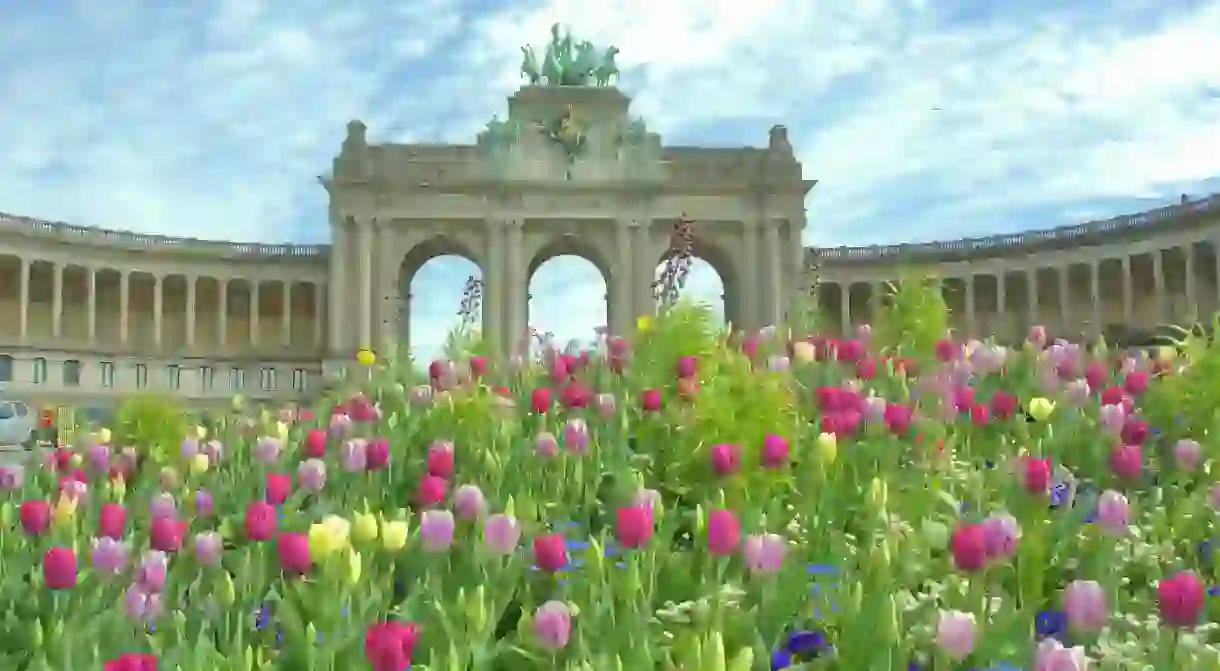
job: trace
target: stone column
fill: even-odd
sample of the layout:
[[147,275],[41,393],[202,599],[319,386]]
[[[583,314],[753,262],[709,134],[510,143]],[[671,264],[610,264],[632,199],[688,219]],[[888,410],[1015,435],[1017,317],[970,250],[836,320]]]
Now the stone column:
[[292,282],[285,279],[282,283],[282,289],[281,336],[281,345],[288,348],[292,343],[292,304],[291,300],[292,294]]
[[846,338],[850,336],[852,332],[851,308],[850,301],[852,284],[849,282],[843,282],[839,284],[841,295],[840,313],[841,327],[841,337]]
[[1129,329],[1132,325],[1133,319],[1133,285],[1131,256],[1125,256],[1121,258],[1122,286],[1122,308],[1123,326]]
[[64,309],[63,302],[63,285],[64,265],[56,261],[53,265],[52,311],[52,334],[53,338],[60,338],[62,335],[62,321]]
[[[508,342],[504,322],[505,316],[504,299],[507,280],[505,266],[505,227],[501,219],[495,216],[485,218],[484,238],[487,263],[483,279],[482,332],[484,341],[491,346],[493,358],[500,359],[506,352],[511,351],[512,343]],[[403,301],[409,301],[410,288],[405,286]],[[403,311],[403,321],[407,319],[410,303],[406,303],[407,309]]]
[[197,314],[197,286],[198,278],[193,275],[185,275],[186,293],[185,318],[185,343],[188,348],[194,348],[196,339]]
[[1199,320],[1199,314],[1197,298],[1197,288],[1194,261],[1194,244],[1188,244],[1182,247],[1184,258],[1185,288],[1184,286],[1186,304],[1185,317],[1192,321]]
[[631,247],[634,259],[631,272],[634,276],[634,285],[633,298],[630,313],[624,318],[627,322],[627,333],[631,333],[636,319],[641,316],[656,314],[657,304],[651,285],[656,278],[657,260],[651,242],[652,219],[649,213],[636,213],[634,217],[631,229],[632,236]]
[[223,348],[227,346],[228,326],[228,279],[221,277],[218,281],[217,332],[217,341],[219,346]]
[[359,253],[358,265],[359,281],[359,327],[357,348],[367,348],[372,346],[372,335],[371,331],[372,315],[372,233],[373,219],[362,219],[356,223]]
[[504,313],[504,323],[507,331],[505,342],[509,345],[507,352],[511,355],[518,355],[517,344],[525,337],[527,305],[527,281],[525,263],[522,257],[523,231],[523,219],[509,218],[504,220],[504,228],[506,253],[505,282],[504,294],[507,298]]
[[86,268],[87,284],[87,335],[88,341],[91,345],[95,343],[97,338],[97,269],[91,266]]
[[1027,326],[1040,325],[1039,312],[1040,303],[1038,290],[1037,269],[1026,269],[1027,296]]
[[120,325],[120,342],[125,346],[129,341],[130,309],[130,272],[123,269],[120,273],[120,313],[119,317]]
[[32,265],[28,259],[22,257],[20,270],[19,285],[20,298],[19,317],[20,336],[23,342],[28,338],[30,280],[32,269]]
[[322,348],[324,344],[323,322],[325,316],[327,296],[326,285],[320,282],[314,283],[314,300],[313,339],[315,347]]
[[250,281],[250,287],[248,313],[248,335],[250,344],[252,348],[257,348],[259,344],[261,327],[260,316],[261,282],[255,278]]
[[338,352],[343,347],[346,336],[343,302],[347,284],[346,268],[348,241],[347,237],[348,227],[346,218],[341,218],[331,224],[331,246],[329,254],[328,308],[327,312],[328,326],[328,350],[332,353]]
[[398,296],[398,290],[392,286],[386,286],[386,278],[390,276],[396,247],[394,240],[395,233],[385,221],[375,221],[376,226],[373,232],[375,240],[374,247],[377,251],[375,262],[372,266],[372,292],[376,300],[374,321],[378,324],[379,351],[390,354],[396,341],[395,325],[399,317],[393,303]]
[[748,215],[743,223],[742,256],[744,263],[737,265],[742,271],[740,279],[743,285],[738,293],[740,301],[737,311],[742,323],[732,325],[736,328],[753,329],[761,327],[758,317],[762,303],[758,281],[761,265],[766,261],[759,256],[759,220]]
[[775,220],[764,220],[766,251],[766,258],[750,257],[755,259],[756,267],[766,269],[767,277],[767,291],[768,299],[765,314],[761,315],[756,326],[779,326],[784,317],[785,305],[783,290],[782,271],[783,266],[779,235],[779,222]]
[[611,333],[618,336],[626,336],[632,333],[632,320],[638,315],[633,314],[633,303],[634,281],[639,281],[640,271],[634,267],[632,251],[632,239],[639,224],[635,219],[621,218],[616,221],[615,238],[615,273],[612,279],[613,285],[610,289],[613,302],[607,324]]
[[971,274],[965,276],[963,279],[965,286],[966,333],[968,338],[975,339],[978,335],[976,319],[976,299],[975,276]]
[[1102,304],[1101,299],[1100,276],[1100,260],[1093,258],[1090,262],[1090,285],[1091,317],[1094,338],[1100,339],[1104,332],[1103,317],[1101,308]]
[[154,294],[153,307],[154,329],[154,345],[159,348],[162,344],[163,320],[164,286],[164,277],[160,275],[154,275]]
[[1070,311],[1070,291],[1069,282],[1070,266],[1063,266],[1056,269],[1058,285],[1058,299],[1060,311],[1060,334],[1066,337],[1068,334]]
[[1171,311],[1166,309],[1166,300],[1165,281],[1163,265],[1163,250],[1156,249],[1151,252],[1153,264],[1154,286],[1154,304],[1156,305],[1155,318],[1158,323],[1152,326],[1157,326],[1161,322],[1166,321],[1166,314]]
[[995,319],[996,323],[991,324],[991,329],[996,336],[1001,336],[1000,330],[1002,324],[1005,328],[1010,326],[1007,314],[1007,290],[1006,283],[1007,271],[1002,268],[996,275],[996,315]]

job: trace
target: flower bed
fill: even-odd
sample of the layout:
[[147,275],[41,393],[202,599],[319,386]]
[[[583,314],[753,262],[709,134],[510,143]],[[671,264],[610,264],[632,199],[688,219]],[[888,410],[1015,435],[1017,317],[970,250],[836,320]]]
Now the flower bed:
[[410,385],[392,368],[372,365],[368,385],[314,411],[271,413],[242,407],[206,421],[153,408],[154,427],[138,411],[51,454],[43,466],[1,471],[0,669],[405,669],[781,669],[1216,669],[1220,663],[1207,588],[1215,579],[1212,537],[1220,491],[1213,486],[1215,384],[1206,379],[1218,358],[1206,343],[1193,342],[1175,359],[1121,359],[1044,341],[1038,331],[1020,351],[943,339],[921,350],[881,355],[866,330],[852,340],[781,339],[766,331],[730,344],[674,312],[593,357],[548,354],[538,366],[498,368],[478,356],[460,364],[433,363],[428,384]]

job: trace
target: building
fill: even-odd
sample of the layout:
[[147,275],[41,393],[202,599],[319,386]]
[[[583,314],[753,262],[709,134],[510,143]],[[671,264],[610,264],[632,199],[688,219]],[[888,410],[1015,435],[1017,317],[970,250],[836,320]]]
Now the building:
[[1182,320],[1217,309],[1216,241],[1220,236],[1220,197],[1142,214],[1045,232],[909,246],[805,250],[800,241],[806,222],[803,198],[816,182],[804,178],[782,125],[771,129],[764,148],[666,147],[643,120],[630,117],[628,98],[612,86],[529,85],[510,97],[506,120],[493,119],[469,146],[370,144],[363,123],[353,121],[324,186],[329,194],[330,245],[273,245],[206,241],[110,231],[7,215],[0,217],[0,388],[32,402],[99,403],[136,391],[167,392],[194,403],[223,402],[238,392],[252,398],[296,399],[318,388],[324,374],[340,373],[360,346],[386,347],[407,333],[410,278],[427,260],[446,253],[464,256],[482,268],[484,335],[498,352],[510,351],[527,329],[527,283],[536,267],[556,255],[577,254],[591,261],[606,278],[610,329],[626,333],[636,316],[653,309],[652,279],[670,244],[672,225],[682,216],[694,221],[694,252],[717,270],[724,285],[726,318],[747,328],[776,323],[807,284],[809,266],[818,267],[822,310],[844,330],[868,320],[870,296],[905,265],[929,266],[945,278],[958,329],[973,335],[1018,333],[1030,323],[1044,323],[1065,334]]

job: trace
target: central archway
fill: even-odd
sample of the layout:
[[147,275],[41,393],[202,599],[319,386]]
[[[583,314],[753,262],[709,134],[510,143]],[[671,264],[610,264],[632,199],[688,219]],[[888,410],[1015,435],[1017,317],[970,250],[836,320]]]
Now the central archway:
[[[689,269],[681,296],[696,303],[708,305],[721,324],[731,324],[740,329],[745,323],[746,318],[735,264],[728,254],[719,246],[702,241],[697,237],[691,241]],[[654,271],[652,282],[664,282],[667,268],[676,252],[671,248],[661,254]]]
[[562,233],[549,238],[532,256],[527,268],[526,334],[513,334],[515,351],[522,354],[534,351],[549,339],[551,344],[562,348],[573,342],[585,347],[593,344],[599,329],[604,329],[611,320],[613,278],[610,264],[596,245],[576,233]]
[[480,259],[470,246],[454,236],[442,233],[428,238],[412,246],[403,257],[398,270],[395,296],[392,305],[382,317],[383,323],[396,338],[399,355],[409,354],[418,367],[438,358],[470,354],[466,349],[478,346],[488,307],[483,295],[483,280],[485,276]]

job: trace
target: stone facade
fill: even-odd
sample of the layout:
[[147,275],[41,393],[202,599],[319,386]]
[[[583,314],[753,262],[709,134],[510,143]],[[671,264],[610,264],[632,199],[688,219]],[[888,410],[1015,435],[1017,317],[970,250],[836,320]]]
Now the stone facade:
[[867,320],[875,289],[905,266],[917,265],[945,277],[957,328],[968,334],[1015,334],[1034,322],[1066,334],[1186,319],[1218,309],[1216,243],[1220,238],[1220,197],[1135,216],[1036,233],[910,246],[804,249],[805,196],[815,183],[804,178],[783,127],[772,128],[764,148],[722,149],[668,146],[629,112],[629,99],[615,88],[526,86],[511,96],[505,121],[494,120],[472,145],[370,144],[363,123],[352,121],[330,175],[320,180],[329,193],[330,245],[263,245],[138,235],[0,214],[0,390],[32,402],[103,403],[136,390],[174,394],[194,403],[222,403],[237,392],[249,397],[288,400],[316,391],[324,373],[340,372],[358,348],[406,344],[410,281],[424,262],[443,254],[463,255],[482,270],[484,335],[497,353],[511,352],[527,331],[527,287],[534,270],[551,257],[575,253],[593,262],[606,280],[609,327],[626,333],[637,315],[653,310],[652,281],[680,216],[694,221],[695,253],[720,273],[727,319],[750,329],[777,322],[808,286],[812,268],[820,279],[820,304],[829,322],[844,330]]

